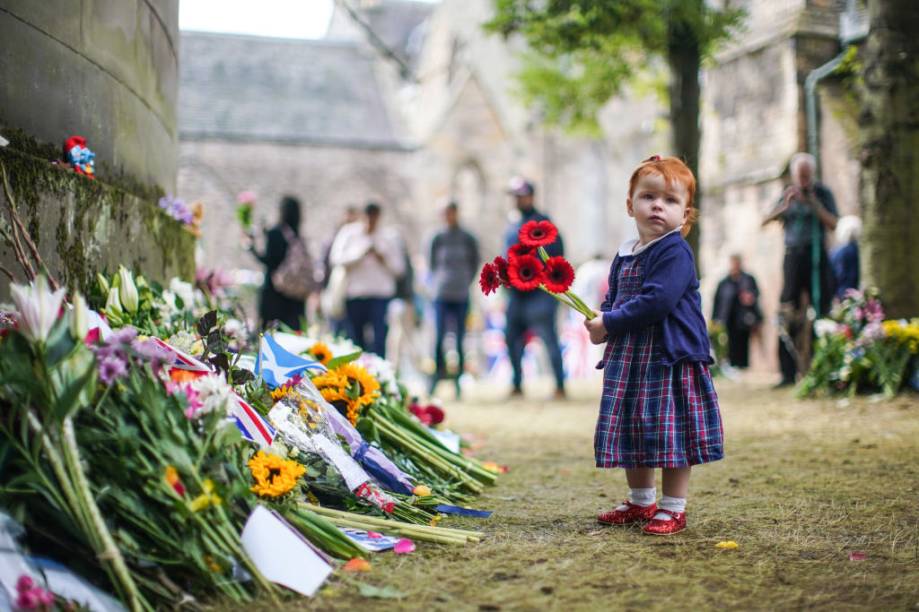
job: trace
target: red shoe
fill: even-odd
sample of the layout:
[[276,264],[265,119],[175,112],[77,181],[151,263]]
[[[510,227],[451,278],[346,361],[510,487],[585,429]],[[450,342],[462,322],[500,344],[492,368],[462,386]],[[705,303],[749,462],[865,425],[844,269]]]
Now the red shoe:
[[643,522],[651,520],[657,511],[657,506],[653,503],[649,506],[641,506],[631,503],[628,499],[623,502],[627,507],[624,511],[615,509],[598,515],[597,519],[600,523],[612,525],[623,525],[638,522]]
[[674,512],[660,507],[656,512],[668,514],[671,517],[667,519],[652,519],[643,529],[644,533],[652,535],[672,535],[678,533],[686,528],[686,512]]

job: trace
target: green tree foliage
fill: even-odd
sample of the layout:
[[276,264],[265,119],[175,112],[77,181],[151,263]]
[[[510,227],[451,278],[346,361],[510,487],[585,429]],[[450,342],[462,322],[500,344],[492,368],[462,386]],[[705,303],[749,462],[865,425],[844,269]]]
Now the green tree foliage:
[[[486,30],[507,37],[519,33],[532,51],[525,56],[519,79],[520,90],[525,102],[540,109],[547,122],[582,133],[599,133],[598,112],[629,80],[663,60],[668,68],[670,77],[668,90],[674,154],[683,157],[698,177],[700,72],[702,62],[742,23],[743,11],[732,8],[718,8],[706,0],[494,0],[495,17],[485,25]],[[698,241],[694,232],[689,236],[694,247]]]

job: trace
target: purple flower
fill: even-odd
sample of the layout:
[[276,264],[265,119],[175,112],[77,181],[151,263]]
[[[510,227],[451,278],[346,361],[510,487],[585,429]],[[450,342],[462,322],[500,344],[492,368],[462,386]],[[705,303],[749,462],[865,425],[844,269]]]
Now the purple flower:
[[99,376],[103,383],[110,385],[116,380],[124,376],[127,372],[127,365],[125,361],[113,356],[102,359],[99,365]]
[[193,213],[185,203],[180,199],[168,196],[159,199],[158,205],[172,218],[186,224],[192,223],[193,219]]
[[108,344],[113,345],[123,344],[122,345],[130,344],[137,336],[137,330],[129,325],[114,332],[108,339]]
[[173,353],[167,349],[161,346],[152,340],[140,341],[135,340],[132,344],[135,353],[141,360],[150,362],[156,367],[168,361],[172,361]]

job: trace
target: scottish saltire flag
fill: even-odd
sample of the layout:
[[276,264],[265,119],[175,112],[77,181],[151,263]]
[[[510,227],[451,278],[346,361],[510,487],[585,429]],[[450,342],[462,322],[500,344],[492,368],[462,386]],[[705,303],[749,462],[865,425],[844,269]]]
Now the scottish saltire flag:
[[243,438],[256,444],[261,448],[265,448],[271,445],[276,434],[275,430],[264,417],[260,414],[239,396],[234,394],[235,403],[231,409],[231,415],[241,433]]
[[284,384],[296,376],[311,370],[323,372],[327,369],[317,361],[290,353],[285,349],[270,335],[264,335],[261,340],[258,356],[256,362],[255,373],[261,377],[269,387],[275,388]]
[[211,368],[206,364],[199,360],[171,346],[159,338],[153,337],[152,340],[156,345],[170,352],[173,357],[169,368],[175,368],[195,372],[212,372]]

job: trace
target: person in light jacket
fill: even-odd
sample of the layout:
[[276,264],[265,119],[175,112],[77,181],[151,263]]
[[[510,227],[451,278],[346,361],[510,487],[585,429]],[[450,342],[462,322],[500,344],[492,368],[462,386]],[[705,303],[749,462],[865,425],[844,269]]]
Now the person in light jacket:
[[363,349],[385,358],[386,335],[388,331],[386,321],[387,305],[395,294],[397,280],[403,275],[405,265],[401,240],[395,229],[380,226],[382,210],[379,204],[371,202],[365,206],[363,218],[340,229],[332,245],[329,262],[334,266],[340,265],[346,268],[345,313],[347,333]]

